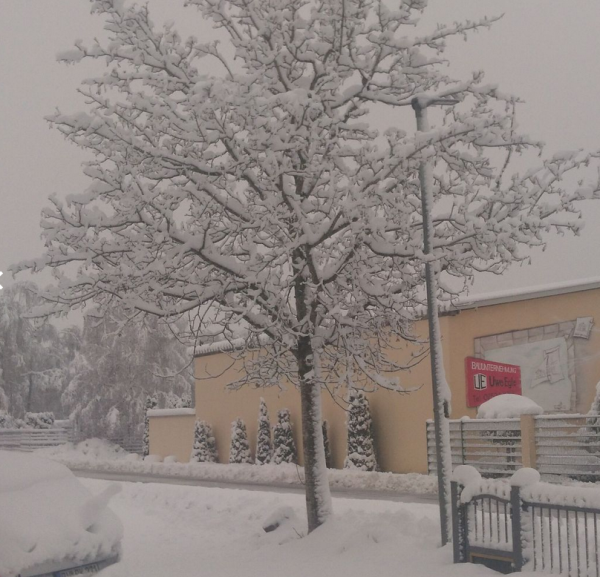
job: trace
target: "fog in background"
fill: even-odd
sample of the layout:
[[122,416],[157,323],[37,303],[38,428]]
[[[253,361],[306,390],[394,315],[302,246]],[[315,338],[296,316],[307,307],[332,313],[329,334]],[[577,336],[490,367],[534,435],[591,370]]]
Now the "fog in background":
[[[0,283],[8,287],[14,280],[5,272],[10,264],[39,256],[43,251],[39,225],[41,209],[48,204],[47,197],[53,193],[63,196],[83,190],[89,184],[79,168],[86,155],[49,127],[43,117],[53,112],[56,107],[67,113],[83,110],[83,99],[75,91],[81,80],[99,69],[100,63],[85,63],[68,67],[55,62],[56,53],[70,48],[78,37],[88,44],[94,36],[103,37],[103,19],[90,15],[90,3],[85,0],[0,0],[0,270],[5,271]],[[562,0],[431,0],[424,24],[432,28],[437,23],[504,14],[504,18],[490,29],[470,37],[469,41],[453,40],[446,54],[451,63],[451,75],[466,77],[474,70],[485,69],[487,82],[498,83],[503,91],[518,94],[527,102],[519,109],[519,123],[522,131],[547,143],[546,152],[580,148],[600,150],[600,2],[593,0],[566,2]],[[520,267],[501,277],[483,276],[470,291],[476,293],[583,278],[600,277],[600,263],[598,259],[600,202],[589,202],[583,206],[586,226],[580,238],[556,237],[550,240],[546,252],[533,252],[533,264]],[[148,4],[156,24],[173,19],[182,37],[192,34],[205,41],[217,37],[195,8],[183,8],[183,0],[150,0]],[[396,123],[408,132],[416,129],[409,110],[397,112]],[[391,123],[389,108],[380,122]],[[33,278],[43,284],[50,276]]]

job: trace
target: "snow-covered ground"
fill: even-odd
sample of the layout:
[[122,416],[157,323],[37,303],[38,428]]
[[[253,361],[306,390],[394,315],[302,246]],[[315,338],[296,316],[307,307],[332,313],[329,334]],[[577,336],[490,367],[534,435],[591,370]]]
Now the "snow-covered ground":
[[[125,529],[123,562],[102,572],[102,577],[234,577],[304,577],[308,575],[328,577],[360,577],[376,574],[380,577],[461,577],[498,575],[488,569],[473,565],[452,565],[452,548],[439,549],[438,505],[399,503],[370,500],[334,499],[335,520],[302,539],[305,528],[304,499],[302,495],[223,489],[131,483],[122,483],[122,491],[113,498],[110,506],[122,519]],[[262,525],[269,516],[284,507],[292,508],[294,520],[270,533],[263,532]],[[110,482],[88,479],[82,481],[93,492],[97,493],[105,489]]]
[[[127,453],[115,445],[99,439],[91,439],[75,445],[69,444],[40,450],[38,453],[60,462],[75,470],[86,470],[101,473],[109,473],[137,475],[156,475],[202,481],[219,481],[231,483],[293,485],[302,485],[304,478],[303,468],[292,464],[270,465],[259,465],[161,462],[153,458],[143,461],[138,456]],[[328,471],[331,489],[344,489],[393,492],[426,495],[436,494],[437,486],[436,477],[419,474],[400,474],[333,469]]]

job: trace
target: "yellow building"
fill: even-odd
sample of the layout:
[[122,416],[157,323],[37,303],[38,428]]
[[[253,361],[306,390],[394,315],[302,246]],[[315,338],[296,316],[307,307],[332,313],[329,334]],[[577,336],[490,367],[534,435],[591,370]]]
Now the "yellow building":
[[[594,396],[595,386],[600,379],[600,331],[592,327],[594,319],[600,319],[600,280],[556,284],[548,288],[508,292],[460,301],[440,318],[447,378],[452,390],[452,418],[476,415],[476,408],[467,406],[467,388],[474,385],[466,380],[465,359],[474,357],[521,366],[522,393],[541,405],[547,413],[587,412]],[[255,444],[260,396],[265,398],[273,425],[279,408],[288,408],[291,412],[298,452],[301,457],[300,410],[299,395],[292,385],[282,383],[282,388],[244,388],[230,392],[225,385],[239,378],[240,363],[233,362],[224,344],[203,346],[195,360],[195,414],[174,414],[164,411],[150,419],[150,452],[161,456],[174,455],[181,461],[188,461],[192,446],[195,419],[207,420],[213,428],[221,461],[228,461],[231,423],[237,418],[245,420],[252,448]],[[425,422],[433,416],[429,358],[409,370],[399,374],[402,386],[415,391],[405,394],[381,390],[368,394],[373,422],[377,454],[381,470],[402,473],[427,471]],[[346,413],[340,401],[323,392],[323,416],[328,422],[333,466],[342,467],[346,452]],[[427,335],[426,319],[416,323],[416,334]],[[394,352],[400,362],[411,352],[406,346]]]

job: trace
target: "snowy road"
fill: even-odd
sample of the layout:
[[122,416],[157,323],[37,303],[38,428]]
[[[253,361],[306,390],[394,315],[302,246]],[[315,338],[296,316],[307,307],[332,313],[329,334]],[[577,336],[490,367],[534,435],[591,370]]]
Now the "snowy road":
[[[82,478],[97,479],[121,482],[131,482],[167,484],[211,488],[298,494],[304,495],[304,487],[299,484],[295,486],[288,483],[273,483],[267,484],[230,481],[210,481],[154,474],[138,474],[107,472],[96,472],[88,470],[79,470],[72,468],[73,473],[77,476]],[[377,490],[363,490],[337,488],[331,490],[334,496],[350,499],[365,499],[412,503],[432,504],[437,503],[437,496],[428,494],[420,495]]]
[[[334,498],[335,519],[306,538],[298,538],[305,524],[303,494],[268,492],[124,482],[120,493],[111,501],[111,507],[122,519],[125,529],[123,562],[102,572],[102,577],[301,577],[362,577],[376,573],[378,577],[482,577],[496,574],[480,566],[453,565],[451,548],[438,549],[439,530],[436,504],[410,503]],[[281,507],[291,507],[298,517],[296,522],[267,534],[260,528],[264,519]],[[102,480],[81,479],[96,494],[110,483]]]

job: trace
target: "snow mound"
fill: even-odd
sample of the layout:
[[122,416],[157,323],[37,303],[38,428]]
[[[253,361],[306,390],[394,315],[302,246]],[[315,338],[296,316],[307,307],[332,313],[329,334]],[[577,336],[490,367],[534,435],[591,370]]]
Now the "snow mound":
[[481,474],[473,466],[467,465],[458,465],[454,470],[452,474],[451,480],[465,486],[471,483],[476,483],[481,481]]
[[106,506],[115,489],[109,489],[95,498],[66,467],[50,460],[36,455],[0,451],[0,576],[13,577],[22,573],[35,574],[48,571],[38,569],[42,567],[60,566],[66,562],[70,565],[84,564],[101,559],[113,558],[119,554],[122,529],[120,521]]
[[478,409],[477,419],[499,419],[518,418],[522,415],[538,415],[543,413],[543,409],[529,398],[520,395],[510,394],[501,394],[483,403]]
[[510,485],[517,487],[524,487],[535,484],[540,482],[540,473],[536,470],[528,467],[524,467],[515,472],[512,476],[510,480]]
[[117,445],[106,440],[93,438],[86,440],[76,444],[68,443],[54,447],[50,447],[38,450],[35,454],[41,454],[50,458],[61,461],[61,457],[80,460],[84,462],[126,460],[132,455]]

